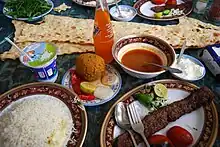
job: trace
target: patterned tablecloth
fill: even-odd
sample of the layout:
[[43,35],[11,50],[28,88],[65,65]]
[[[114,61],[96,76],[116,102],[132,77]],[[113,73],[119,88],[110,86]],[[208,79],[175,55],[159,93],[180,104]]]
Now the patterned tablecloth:
[[[101,126],[107,112],[114,102],[118,99],[124,94],[133,88],[141,84],[151,81],[161,79],[169,78],[174,79],[168,72],[150,80],[140,80],[132,77],[126,74],[116,63],[112,63],[115,67],[120,73],[122,77],[123,84],[121,89],[118,95],[111,101],[107,103],[100,106],[94,107],[87,107],[88,119],[89,121],[88,126],[88,130],[84,145],[86,147],[99,147],[99,137]],[[35,82],[34,77],[31,71],[25,67],[17,60],[14,61],[10,60],[0,61],[0,94],[14,87],[24,84],[28,83]],[[56,15],[62,15],[79,18],[94,18],[94,8],[80,6],[74,3],[69,0],[53,0],[56,6],[57,6],[64,2],[68,5],[72,6],[72,8],[64,12],[59,13],[51,12]],[[56,83],[61,83],[61,80],[65,72],[74,65],[76,56],[78,55],[73,54],[71,55],[63,55],[58,57],[57,61],[59,72],[58,81],[57,79]],[[0,42],[3,37],[13,32],[14,28],[10,20],[5,17],[0,12],[0,28],[2,27],[6,28],[0,31]],[[193,83],[199,86],[205,85],[216,91],[218,87],[218,83],[216,82],[214,77],[207,68],[207,73],[205,77],[201,80]],[[160,22],[145,20],[137,16],[131,21],[138,22],[159,25],[175,24],[179,21]],[[201,50],[189,50],[184,53],[197,57]],[[0,46],[0,54],[4,51],[9,49],[10,45],[6,43],[2,43]],[[189,16],[205,21],[206,21],[204,15],[200,15],[193,13]],[[123,0],[119,4],[125,4],[132,5],[135,3],[131,0]],[[218,95],[216,95],[215,103],[217,104],[217,107],[219,107],[219,102]],[[217,138],[215,146],[220,146],[220,139]],[[0,0],[0,8],[2,8],[2,3]]]

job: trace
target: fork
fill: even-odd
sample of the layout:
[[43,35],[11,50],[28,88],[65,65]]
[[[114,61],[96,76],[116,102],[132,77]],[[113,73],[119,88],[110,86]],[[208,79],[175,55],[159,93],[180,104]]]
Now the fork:
[[129,104],[131,105],[127,105],[127,110],[130,123],[133,130],[141,135],[147,147],[151,147],[150,146],[144,134],[144,126],[140,118],[139,114],[138,114],[136,109],[134,105],[134,103]]

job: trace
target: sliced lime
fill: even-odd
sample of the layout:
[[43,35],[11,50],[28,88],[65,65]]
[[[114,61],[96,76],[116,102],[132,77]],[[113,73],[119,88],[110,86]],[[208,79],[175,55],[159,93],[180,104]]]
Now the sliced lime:
[[163,13],[161,12],[157,12],[159,13],[155,13],[154,16],[157,18],[161,18],[163,15]]
[[166,99],[168,95],[168,90],[165,85],[164,85],[160,83],[158,85],[157,83],[154,87],[154,91],[155,93],[158,97],[165,98]]
[[95,91],[96,87],[96,86],[91,83],[87,82],[81,82],[80,85],[80,89],[85,93],[91,94]]

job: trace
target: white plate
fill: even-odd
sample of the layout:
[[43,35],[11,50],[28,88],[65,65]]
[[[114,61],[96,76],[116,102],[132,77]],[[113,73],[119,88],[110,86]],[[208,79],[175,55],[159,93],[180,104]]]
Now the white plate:
[[[37,83],[32,83],[23,85],[10,90],[4,94],[0,95],[0,113],[7,109],[7,110],[11,108],[12,104],[18,103],[24,100],[29,99],[39,99],[43,97],[43,98],[56,99],[56,101],[61,101],[66,105],[70,112],[73,120],[74,126],[76,128],[75,133],[73,131],[70,137],[76,139],[75,146],[79,147],[83,146],[83,143],[85,139],[87,130],[88,123],[86,110],[84,106],[80,104],[77,100],[77,95],[68,89],[58,84],[53,83],[39,82],[35,82]],[[67,147],[71,147],[74,145],[69,140],[67,145]],[[27,136],[29,137],[33,139],[33,136]]]
[[[173,126],[175,126],[177,125],[187,130],[192,134],[193,138],[193,144],[192,146],[197,142],[203,129],[205,118],[204,110],[203,108],[199,108],[199,109],[181,117],[177,120],[174,122],[169,123],[165,128],[154,134],[161,134],[166,136],[166,132]],[[190,93],[186,91],[179,89],[175,89],[169,88],[168,91],[168,104],[172,103],[172,102],[180,100],[188,96]],[[135,106],[138,111],[141,118],[143,119],[146,114],[147,110],[145,106],[144,106],[138,101],[134,101]],[[116,125],[114,128],[114,138],[119,137],[117,136],[124,132],[122,129],[121,129]],[[144,147],[144,144],[141,144],[137,146],[140,147]],[[194,129],[192,128],[196,128],[196,130]]]
[[[116,83],[115,84],[111,86],[111,90],[112,89],[114,94],[110,97],[105,99],[101,99],[95,98],[97,99],[89,101],[83,100],[81,100],[82,104],[85,106],[95,106],[103,104],[109,101],[115,97],[118,93],[121,88],[122,80],[120,74],[113,66],[106,64],[106,70],[111,73],[115,74],[117,77],[118,78]],[[70,71],[71,69],[75,69],[75,67],[74,67],[70,69],[65,73],[65,75],[63,77],[62,81],[62,85],[64,85],[66,87],[70,88],[72,90],[70,78]]]
[[[149,1],[145,3],[140,7],[140,12],[144,15],[150,17],[154,17],[155,12],[151,10],[152,7],[159,6],[165,6],[165,4],[157,5],[154,4],[150,1]],[[184,3],[182,0],[177,0],[177,5]]]
[[[180,100],[186,97],[194,90],[198,88],[198,87],[190,83],[182,81],[176,80],[166,79],[168,80],[163,80],[155,81],[139,86],[130,91],[121,97],[110,109],[106,116],[102,126],[100,137],[100,141],[101,147],[107,147],[111,146],[117,136],[124,132],[123,130],[118,127],[115,121],[114,116],[114,110],[117,103],[122,102],[128,103],[133,102],[142,119],[146,114],[146,107],[141,104],[137,101],[133,101],[130,96],[145,88],[146,85],[152,85],[157,83],[161,83],[165,85],[168,89],[168,103],[172,103],[172,102]],[[213,101],[211,104],[200,108],[188,114],[184,115],[175,121],[170,123],[163,129],[154,134],[161,134],[165,135],[169,128],[176,125],[180,126],[184,128],[189,131],[192,135],[194,140],[192,145],[198,146],[199,143],[205,146],[212,146],[214,143],[217,135],[218,121],[218,117],[216,109]],[[137,147],[142,147],[144,143],[140,143]]]
[[[185,7],[184,13],[184,14],[171,16],[164,17],[160,18],[155,18],[154,16],[155,12],[151,10],[152,7],[159,6],[163,6],[166,4],[156,5],[151,2],[151,0],[139,0],[135,3],[134,8],[136,8],[137,12],[137,14],[141,17],[145,18],[146,19],[160,21],[165,21],[174,20],[184,16],[185,13],[185,15],[186,15],[190,14],[193,8],[193,4],[191,0],[187,1],[186,3],[187,3]],[[184,0],[177,0],[177,4],[180,4],[185,3]]]

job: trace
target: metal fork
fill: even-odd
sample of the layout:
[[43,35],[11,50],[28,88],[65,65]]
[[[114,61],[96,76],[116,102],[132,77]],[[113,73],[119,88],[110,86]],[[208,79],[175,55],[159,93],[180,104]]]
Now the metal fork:
[[134,103],[129,104],[131,105],[127,105],[127,109],[129,120],[133,130],[141,135],[147,147],[151,147],[150,146],[144,134],[144,126],[140,118],[139,114],[138,114],[134,105]]

